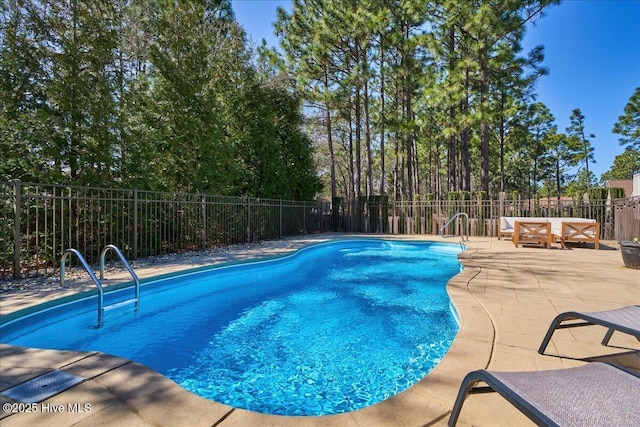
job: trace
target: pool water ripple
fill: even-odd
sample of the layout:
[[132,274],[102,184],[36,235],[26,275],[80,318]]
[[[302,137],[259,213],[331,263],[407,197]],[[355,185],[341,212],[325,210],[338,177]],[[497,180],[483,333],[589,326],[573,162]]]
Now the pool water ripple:
[[320,415],[352,411],[383,400],[405,390],[426,375],[442,358],[452,343],[458,328],[444,286],[460,269],[456,256],[460,249],[457,245],[435,243],[358,240],[316,245],[285,259],[249,264],[169,279],[143,286],[140,310],[135,314],[124,312],[107,318],[104,328],[94,329],[95,308],[74,317],[31,326],[35,331],[25,334],[13,331],[10,343],[36,347],[82,350],[99,350],[135,360],[157,370],[190,391],[219,402],[264,413],[288,415]]

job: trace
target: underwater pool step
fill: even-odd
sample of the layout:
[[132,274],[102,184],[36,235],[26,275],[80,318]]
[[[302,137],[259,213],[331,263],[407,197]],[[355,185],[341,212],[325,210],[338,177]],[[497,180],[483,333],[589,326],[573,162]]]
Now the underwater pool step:
[[137,305],[140,299],[136,298],[132,298],[132,299],[127,300],[112,304],[104,307],[102,311],[107,311],[119,308],[128,305],[133,304]]

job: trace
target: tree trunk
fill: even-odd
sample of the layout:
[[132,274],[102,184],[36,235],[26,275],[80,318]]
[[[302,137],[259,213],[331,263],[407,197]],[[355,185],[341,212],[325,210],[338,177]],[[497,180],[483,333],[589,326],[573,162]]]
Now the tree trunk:
[[383,35],[380,35],[380,157],[381,167],[380,190],[380,196],[385,196],[385,182],[386,178],[385,163],[385,85],[384,62]]
[[331,200],[334,200],[337,195],[336,192],[336,177],[335,158],[332,134],[332,121],[329,103],[328,100],[329,87],[328,80],[328,72],[325,67],[324,74],[324,86],[326,115],[326,122],[327,138],[330,161],[330,174]]
[[357,219],[357,231],[360,231],[360,219],[362,214],[360,200],[362,180],[362,173],[361,142],[361,120],[362,122],[360,82],[358,81],[355,90],[355,133],[356,153],[355,157],[356,163],[356,180],[354,197],[355,209]]
[[[452,131],[448,139],[447,162],[447,169],[448,173],[447,188],[448,191],[454,191],[458,190],[457,176],[456,147],[456,137],[455,132]],[[453,26],[449,30],[449,38],[448,42],[449,56],[449,75],[452,76],[455,72],[456,63],[455,58],[455,30]],[[455,99],[449,99],[449,125],[452,130],[455,128],[456,110],[456,103]]]
[[505,173],[504,164],[505,146],[504,148],[505,140],[505,130],[504,117],[505,99],[505,95],[503,91],[501,94],[501,102],[500,109],[501,107],[500,116],[499,132],[500,146],[500,191],[503,192],[505,188]]
[[[462,131],[461,145],[462,161],[463,176],[462,189],[465,191],[471,191],[471,174],[470,170],[469,147],[469,138],[470,140],[469,128],[467,124],[465,124]],[[462,111],[464,117],[468,116],[469,104],[469,97],[467,92],[463,100]],[[468,73],[467,71],[466,83],[466,87],[468,87]]]
[[368,182],[366,194],[368,196],[373,195],[374,191],[373,184],[372,160],[371,143],[370,120],[369,105],[368,82],[366,78],[364,81],[364,104],[365,126],[365,137],[367,156],[367,176]]
[[489,192],[490,173],[489,154],[489,128],[487,116],[488,112],[486,106],[488,103],[489,81],[488,70],[488,61],[486,49],[482,49],[480,53],[481,78],[480,97],[480,102],[482,114],[481,129],[481,190],[487,193]]

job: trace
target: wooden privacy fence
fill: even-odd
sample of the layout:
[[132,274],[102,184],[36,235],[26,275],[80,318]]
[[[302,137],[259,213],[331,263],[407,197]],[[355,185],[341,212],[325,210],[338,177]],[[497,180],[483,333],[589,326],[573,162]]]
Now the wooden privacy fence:
[[136,190],[33,184],[15,181],[0,183],[0,280],[9,280],[32,275],[47,274],[58,268],[61,256],[66,249],[73,248],[79,250],[90,264],[97,264],[101,249],[108,244],[116,244],[128,259],[171,253],[203,249],[230,244],[250,242],[308,233],[326,231],[326,226],[322,225],[324,205],[314,202],[271,200],[216,196],[200,194],[157,192]]
[[640,239],[640,197],[615,200],[615,235],[618,240],[631,240],[635,238]]

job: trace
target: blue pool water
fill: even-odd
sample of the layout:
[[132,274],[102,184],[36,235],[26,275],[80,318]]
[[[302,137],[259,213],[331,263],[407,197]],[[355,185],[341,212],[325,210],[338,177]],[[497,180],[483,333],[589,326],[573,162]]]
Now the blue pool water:
[[[206,270],[155,281],[142,285],[140,309],[135,313],[131,308],[107,314],[103,328],[95,328],[97,315],[95,298],[85,299],[4,325],[0,331],[4,342],[29,347],[101,351],[140,362],[158,371],[192,392],[222,403],[264,413],[290,415],[321,415],[351,411],[381,401],[406,389],[426,375],[448,351],[458,328],[445,288],[446,283],[461,270],[457,257],[460,245],[437,243],[373,240],[338,241],[311,246],[287,257]],[[131,298],[132,289],[109,295],[109,300]]]

